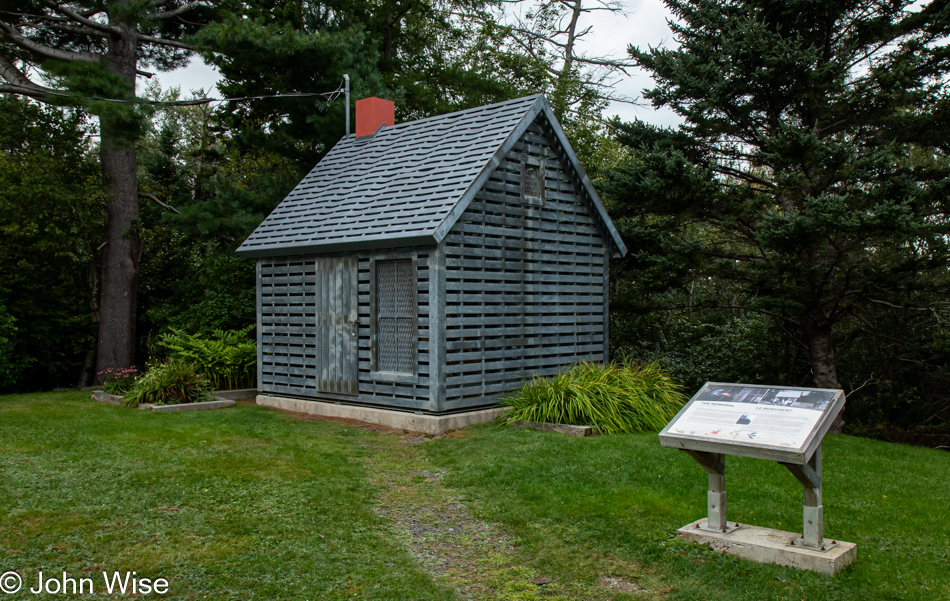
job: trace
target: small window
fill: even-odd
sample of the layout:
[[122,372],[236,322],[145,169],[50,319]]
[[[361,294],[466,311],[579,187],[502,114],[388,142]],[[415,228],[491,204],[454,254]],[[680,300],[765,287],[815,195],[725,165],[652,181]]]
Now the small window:
[[416,334],[415,277],[412,259],[400,260],[376,261],[376,300],[376,371],[414,374],[416,370]]
[[526,200],[544,200],[544,170],[537,159],[530,160],[527,155],[522,163],[522,197]]

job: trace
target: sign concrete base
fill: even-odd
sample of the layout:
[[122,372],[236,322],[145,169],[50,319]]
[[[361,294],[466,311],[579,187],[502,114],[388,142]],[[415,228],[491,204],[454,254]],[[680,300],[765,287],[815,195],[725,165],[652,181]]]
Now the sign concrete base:
[[797,569],[813,571],[833,576],[855,561],[857,554],[857,544],[837,540],[825,539],[829,549],[822,551],[793,545],[793,541],[801,538],[802,534],[781,531],[743,524],[737,529],[725,534],[703,528],[707,518],[703,518],[678,529],[678,537],[686,541],[709,545],[715,551],[736,556],[743,559],[792,567]]

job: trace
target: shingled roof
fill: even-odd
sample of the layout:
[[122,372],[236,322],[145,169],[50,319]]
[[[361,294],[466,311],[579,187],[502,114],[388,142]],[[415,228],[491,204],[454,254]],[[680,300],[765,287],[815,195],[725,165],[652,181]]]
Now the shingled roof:
[[542,94],[386,127],[371,136],[342,138],[236,251],[240,256],[257,257],[438,244],[446,234],[528,126],[543,112],[570,164],[569,169],[577,178],[577,184],[595,208],[619,255],[627,251]]

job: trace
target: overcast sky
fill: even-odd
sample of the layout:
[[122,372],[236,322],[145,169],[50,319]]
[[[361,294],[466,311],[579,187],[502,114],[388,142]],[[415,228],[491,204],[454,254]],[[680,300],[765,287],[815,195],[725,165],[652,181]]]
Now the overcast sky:
[[[660,0],[623,0],[627,17],[605,12],[598,12],[584,15],[581,27],[592,26],[592,33],[581,41],[580,51],[595,56],[626,57],[626,47],[631,44],[644,49],[648,46],[662,46],[671,44],[672,36],[666,21],[670,14]],[[187,68],[157,75],[163,88],[180,86],[184,95],[197,88],[210,89],[218,79],[218,73],[196,57]],[[628,104],[614,103],[608,108],[607,115],[618,115],[624,120],[638,119],[660,125],[674,125],[679,122],[676,116],[668,111],[656,111],[648,106],[632,106]],[[643,89],[652,86],[652,79],[645,73],[637,69],[617,83],[616,92],[624,97],[639,98]],[[213,95],[218,96],[216,89]]]

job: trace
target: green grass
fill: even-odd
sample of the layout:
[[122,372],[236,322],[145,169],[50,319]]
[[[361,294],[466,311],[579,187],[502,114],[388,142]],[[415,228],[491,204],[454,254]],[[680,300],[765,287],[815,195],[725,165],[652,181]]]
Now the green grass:
[[[161,414],[104,405],[88,400],[88,392],[0,397],[0,573],[13,570],[34,578],[38,571],[59,574],[64,570],[74,577],[95,573],[97,587],[103,570],[136,571],[139,576],[170,579],[172,599],[450,599],[451,593],[433,581],[405,548],[388,541],[386,523],[374,512],[375,492],[358,460],[363,450],[353,443],[362,432],[333,424],[298,421],[264,408],[241,406],[233,410]],[[27,595],[13,598],[58,598],[52,595]]]
[[[858,543],[858,563],[835,578],[738,560],[678,541],[675,529],[704,515],[706,475],[686,454],[660,447],[654,433],[579,439],[550,433],[485,426],[470,428],[454,436],[407,447],[404,438],[322,422],[302,421],[269,409],[247,406],[221,411],[160,414],[93,403],[81,392],[0,397],[0,574],[13,569],[33,579],[38,571],[79,576],[119,570],[172,581],[168,599],[454,599],[463,598],[520,601],[567,599],[950,599],[950,453],[830,435],[824,450],[826,534]],[[729,519],[795,532],[801,528],[801,488],[788,472],[773,462],[728,457]],[[602,576],[625,578],[652,592],[619,595],[601,585]],[[63,596],[21,595],[1,599],[51,599]]]
[[[604,571],[606,562],[584,562],[589,557],[612,558],[640,568],[628,574],[648,588],[666,591],[669,599],[722,600],[761,599],[950,599],[950,522],[946,517],[950,502],[950,453],[835,435],[826,438],[823,458],[826,535],[858,544],[858,563],[835,578],[718,555],[675,538],[675,529],[705,515],[707,475],[687,454],[660,446],[655,433],[581,439],[534,431],[476,427],[465,439],[435,441],[429,448],[429,462],[449,471],[444,483],[465,493],[478,505],[480,514],[496,521],[519,538],[524,556],[533,558],[530,565],[547,574],[571,573],[573,578],[591,580]],[[802,524],[801,487],[788,471],[774,462],[727,457],[727,483],[730,520],[800,533]]]

